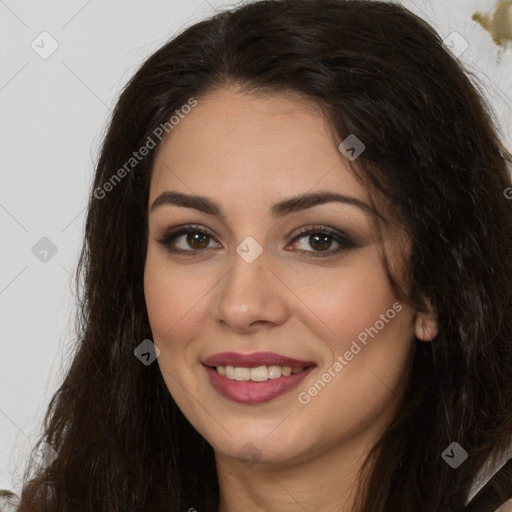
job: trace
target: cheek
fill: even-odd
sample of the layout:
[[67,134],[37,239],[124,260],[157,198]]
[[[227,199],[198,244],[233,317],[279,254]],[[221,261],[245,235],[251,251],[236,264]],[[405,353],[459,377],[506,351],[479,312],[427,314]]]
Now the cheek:
[[190,394],[195,396],[201,394],[194,374],[199,367],[197,346],[194,342],[202,338],[201,334],[210,316],[211,306],[209,302],[210,296],[219,280],[217,273],[206,265],[180,265],[172,264],[166,254],[157,247],[149,246],[144,275],[144,289],[146,306],[152,334],[152,340],[161,352],[157,360],[164,380],[171,394],[182,410],[188,411],[190,407]]
[[[402,384],[410,366],[413,342],[414,311],[398,301],[387,279],[378,251],[368,251],[363,259],[360,254],[346,266],[328,276],[319,274],[315,287],[311,278],[303,280],[304,288],[300,292],[311,306],[309,326],[318,342],[318,348],[322,355],[322,369],[317,376],[299,389],[301,403],[309,403],[304,410],[316,416],[330,410],[335,426],[351,423],[348,417],[353,417],[354,425],[359,421],[372,421],[389,406],[390,390],[396,391]],[[340,405],[331,411],[333,403]]]
[[[384,272],[380,258],[377,251],[370,250],[360,253],[338,269],[323,270],[312,273],[302,273],[300,277],[295,277],[293,285],[297,295],[307,307],[302,309],[305,316],[308,307],[312,326],[316,326],[317,336],[327,342],[333,351],[341,353],[348,349],[352,340],[367,328],[373,326],[392,306],[396,299]],[[395,316],[393,310],[390,315]]]
[[146,306],[153,336],[167,348],[167,340],[188,338],[183,334],[183,329],[190,330],[198,327],[200,323],[188,321],[191,315],[197,314],[201,307],[204,298],[211,286],[207,277],[195,275],[193,267],[182,268],[178,271],[176,266],[172,266],[164,257],[149,249],[144,276],[144,289]]
[[149,248],[144,275],[144,289],[146,306],[153,339],[152,340],[160,351],[157,361],[163,378],[169,391],[182,410],[187,411],[189,406],[189,393],[196,394],[195,381],[190,376],[189,366],[193,360],[187,361],[187,355],[190,350],[189,341],[194,339],[200,330],[201,322],[194,321],[202,305],[201,298],[205,295],[204,280],[190,279],[190,273],[186,270],[180,272],[176,271],[176,267],[171,267],[168,261],[156,251]]
[[413,310],[398,301],[386,277],[379,254],[376,252],[358,260],[357,264],[351,265],[335,279],[323,281],[317,289],[312,289],[310,299],[315,309],[315,314],[329,330],[322,328],[315,333],[324,343],[328,354],[316,379],[299,389],[301,403],[305,404],[302,412],[320,418],[324,414],[327,432],[335,437],[340,425],[355,435],[356,431],[370,425],[382,416],[390,414],[399,395],[398,391],[402,386],[410,366],[414,347],[412,335],[415,315]]

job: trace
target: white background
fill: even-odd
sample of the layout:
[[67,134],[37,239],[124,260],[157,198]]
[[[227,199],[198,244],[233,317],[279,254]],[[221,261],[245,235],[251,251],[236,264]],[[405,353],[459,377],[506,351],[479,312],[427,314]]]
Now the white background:
[[[38,437],[43,415],[67,368],[74,344],[73,331],[75,303],[73,278],[82,241],[85,210],[101,138],[120,90],[145,58],[181,29],[233,3],[220,0],[151,0],[141,1],[59,0],[38,1],[0,0],[0,152],[1,156],[0,219],[1,238],[0,251],[0,489],[11,489],[19,493],[22,474],[30,448]],[[495,0],[403,0],[404,5],[419,14],[435,27],[443,38],[456,30],[470,45],[459,58],[484,86],[484,93],[492,104],[504,139],[512,151],[512,46],[500,51],[487,32],[470,19],[475,11],[488,12],[495,5]],[[32,252],[32,247],[43,237],[50,238],[58,252],[44,264]],[[33,42],[50,49],[50,39],[41,40],[40,33],[47,31],[58,44],[57,50],[45,60],[30,47]]]

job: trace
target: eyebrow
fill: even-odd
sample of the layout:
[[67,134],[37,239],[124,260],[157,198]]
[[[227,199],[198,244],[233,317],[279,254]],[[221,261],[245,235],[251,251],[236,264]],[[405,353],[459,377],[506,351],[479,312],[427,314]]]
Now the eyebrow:
[[[275,217],[283,217],[291,213],[311,208],[315,206],[331,202],[338,202],[358,207],[366,213],[380,217],[382,216],[372,207],[360,199],[333,192],[316,192],[303,194],[286,199],[275,204],[270,209],[271,215]],[[209,198],[202,196],[190,195],[173,191],[166,191],[155,199],[150,208],[150,213],[166,205],[171,205],[192,208],[207,214],[213,215],[225,220],[225,215],[219,204]]]

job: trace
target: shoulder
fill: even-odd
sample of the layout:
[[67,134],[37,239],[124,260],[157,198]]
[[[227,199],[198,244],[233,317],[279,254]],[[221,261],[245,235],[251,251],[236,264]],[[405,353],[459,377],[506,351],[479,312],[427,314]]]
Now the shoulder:
[[508,449],[504,451],[501,455],[497,457],[489,458],[486,464],[481,469],[475,478],[466,505],[467,511],[486,510],[497,512],[512,512],[512,442]]

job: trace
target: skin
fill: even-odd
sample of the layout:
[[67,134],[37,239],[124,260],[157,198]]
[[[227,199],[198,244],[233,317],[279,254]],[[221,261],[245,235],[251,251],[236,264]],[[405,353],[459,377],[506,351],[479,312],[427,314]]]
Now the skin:
[[[368,190],[354,178],[319,108],[291,95],[251,95],[227,86],[198,99],[198,104],[163,141],[157,153],[150,187],[148,251],[144,277],[145,297],[154,342],[161,351],[157,360],[170,394],[193,426],[214,448],[221,491],[219,512],[250,511],[350,511],[354,502],[356,481],[362,462],[391,419],[398,406],[410,368],[415,334],[427,340],[435,331],[427,317],[403,303],[401,309],[308,404],[299,403],[298,392],[308,390],[365,329],[374,325],[398,300],[385,276],[381,255],[384,249],[395,275],[405,276],[407,238],[395,223],[386,223],[379,237],[373,217],[357,206],[332,201],[277,218],[268,213],[273,204],[299,194],[323,191],[340,193],[369,203]],[[240,404],[222,397],[210,384],[202,359],[221,351],[247,352],[272,351],[301,360],[314,360],[318,367],[292,391],[263,404]],[[165,190],[205,196],[218,203],[226,214],[224,219],[188,207],[166,204],[151,211],[151,205]],[[310,257],[326,247],[297,232],[302,226],[328,226],[346,232],[358,245],[335,252],[340,246],[333,238],[327,239],[327,257]],[[187,243],[186,235],[176,237],[171,245],[189,253],[173,255],[159,240],[173,227],[193,223],[209,231],[213,236]],[[235,248],[249,235],[255,239],[264,251],[250,264],[239,256]],[[247,462],[242,455],[253,449],[253,460]]]

